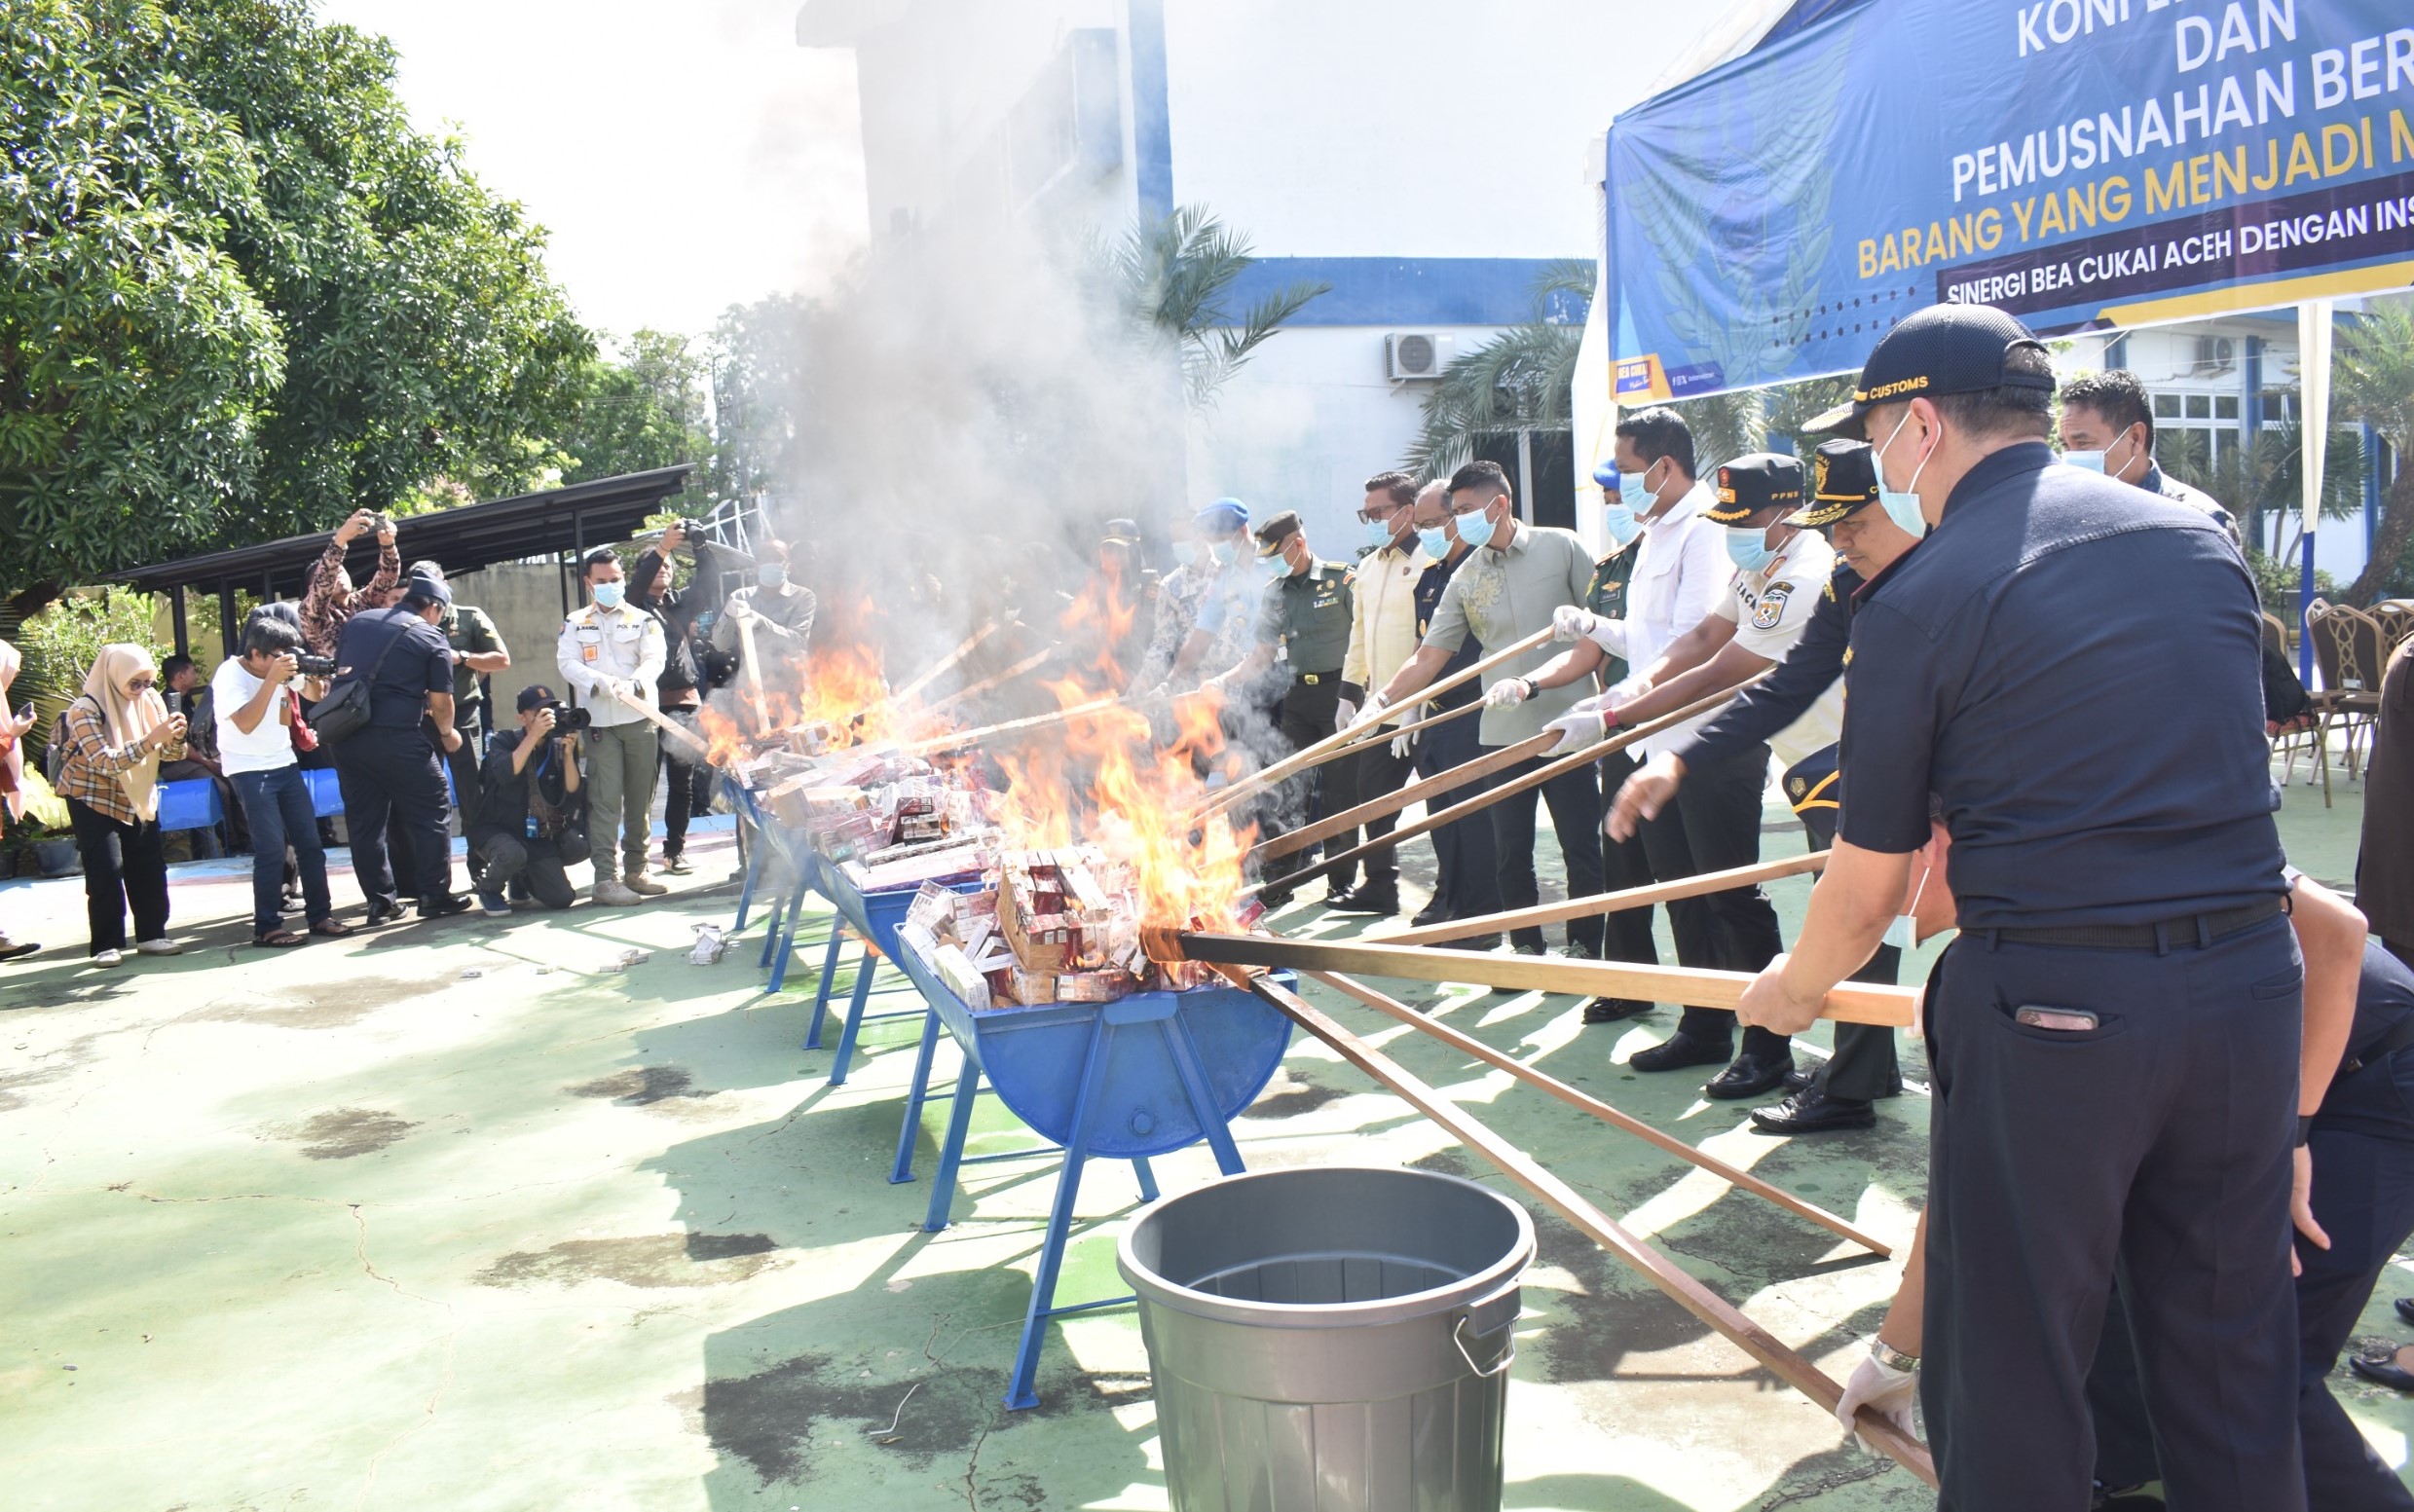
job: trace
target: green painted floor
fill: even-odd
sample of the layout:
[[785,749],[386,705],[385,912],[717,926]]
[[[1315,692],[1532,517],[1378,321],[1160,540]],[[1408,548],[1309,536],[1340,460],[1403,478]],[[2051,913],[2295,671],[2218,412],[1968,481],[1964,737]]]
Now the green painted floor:
[[[13,1509],[1141,1509],[1167,1506],[1144,1353],[1128,1309],[1068,1320],[1049,1337],[1037,1412],[1007,1413],[1000,1401],[1056,1167],[1049,1158],[974,1167],[951,1230],[921,1232],[940,1111],[927,1118],[917,1183],[888,1184],[912,1022],[874,1025],[869,1059],[843,1088],[826,1088],[830,1052],[800,1051],[820,952],[801,952],[785,995],[763,996],[754,931],[717,967],[683,960],[693,923],[730,917],[734,857],[724,835],[662,907],[400,927],[355,942],[275,954],[246,950],[247,883],[197,867],[178,875],[175,929],[195,952],[104,974],[82,966],[80,884],[0,885],[0,925],[55,948],[0,971],[0,1500]],[[1530,1509],[1913,1508],[1931,1500],[1910,1477],[1845,1444],[1835,1423],[1563,1226],[1547,1219],[1527,1286],[1507,1425],[1508,1506]],[[1840,1375],[1894,1286],[1895,1270],[1374,1014],[1316,992],[1327,1011],[1468,1106],[1786,1340]],[[1924,1100],[1889,1102],[1875,1131],[1789,1141],[1750,1133],[1737,1107],[1697,1101],[1686,1077],[1638,1078],[1620,1063],[1670,1019],[1581,1031],[1571,999],[1460,990],[1437,1000],[1447,1020],[1897,1240],[1907,1239],[1924,1188]],[[1314,1043],[1294,1043],[1283,1070],[1236,1130],[1249,1165],[1409,1162],[1488,1178],[1431,1125]],[[1094,1165],[1062,1298],[1111,1295],[1114,1235],[1137,1199],[1128,1165]],[[2360,798],[2341,782],[2336,808],[2292,786],[2282,820],[2295,859],[2321,879],[2351,875]],[[2402,1463],[2414,1407],[2341,1379],[2338,1389],[2386,1455]],[[1197,1149],[1158,1162],[1170,1192],[1206,1180],[1212,1163]],[[2396,1337],[2389,1303],[2414,1287],[2393,1273],[2364,1321],[2372,1339]],[[977,1150],[1018,1148],[1008,1115],[984,1100]],[[1350,933],[1302,903],[1278,922],[1299,934]],[[1801,878],[1775,889],[1791,933],[1808,887]],[[1789,820],[1769,815],[1768,856],[1801,844]],[[627,947],[655,952],[628,972],[610,969]]]

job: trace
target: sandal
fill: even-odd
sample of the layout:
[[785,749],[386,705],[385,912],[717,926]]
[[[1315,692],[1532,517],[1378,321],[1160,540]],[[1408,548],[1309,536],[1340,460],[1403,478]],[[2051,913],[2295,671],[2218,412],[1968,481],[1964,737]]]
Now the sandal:
[[263,935],[255,936],[255,946],[274,948],[288,948],[306,943],[305,937],[288,930],[279,929]]
[[326,918],[309,926],[309,933],[316,936],[339,939],[351,936],[356,932],[356,927],[345,924],[332,918]]

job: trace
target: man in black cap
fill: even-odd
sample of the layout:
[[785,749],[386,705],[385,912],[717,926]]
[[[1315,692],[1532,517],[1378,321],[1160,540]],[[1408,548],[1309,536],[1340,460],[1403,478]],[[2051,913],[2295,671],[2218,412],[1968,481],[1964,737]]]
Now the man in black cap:
[[511,911],[505,891],[518,882],[547,910],[571,907],[576,891],[564,868],[589,859],[583,823],[578,732],[557,728],[558,696],[544,684],[530,684],[516,696],[517,728],[496,734],[482,767],[485,786],[480,825],[470,835],[473,880],[482,911],[490,917],[508,917]]
[[[1789,522],[1798,527],[1830,530],[1837,554],[1836,570],[1811,609],[1808,623],[1764,681],[1745,689],[1676,751],[1653,758],[1615,793],[1608,827],[1613,836],[1630,833],[1663,810],[1690,769],[1719,762],[1764,741],[1796,746],[1826,737],[1827,744],[1788,767],[1783,789],[1817,850],[1832,846],[1836,828],[1837,731],[1841,718],[1841,681],[1853,608],[1918,541],[1877,506],[1879,490],[1868,444],[1856,440],[1822,442],[1813,460],[1810,501]],[[1755,1125],[1771,1132],[1792,1134],[1865,1127],[1875,1123],[1874,1102],[1901,1089],[1894,1032],[1886,1026],[1838,1024],[1834,1055],[1815,1074],[1796,1073],[1788,1082],[1795,1090],[1781,1105],[1752,1111]],[[1902,940],[1891,937],[1851,979],[1891,983],[1898,978]],[[1712,665],[1732,661],[1730,680],[1748,676],[1767,663],[1732,641]]]
[[429,918],[466,911],[471,901],[451,891],[446,789],[438,752],[449,754],[463,743],[454,721],[454,669],[450,645],[438,625],[452,598],[443,579],[424,574],[407,579],[402,602],[393,608],[356,614],[343,626],[335,653],[338,680],[361,679],[368,686],[371,711],[369,724],[333,745],[356,879],[369,905],[369,925],[399,917],[401,908],[385,834],[391,816],[409,836],[420,916]]
[[[1949,872],[1960,932],[1930,978],[1925,1007],[1935,1088],[1925,1255],[1924,1407],[1946,1506],[1966,1512],[2033,1512],[2089,1505],[2093,1440],[2084,1386],[2115,1271],[2149,1283],[2124,1288],[2172,1504],[2200,1512],[2303,1512],[2289,1226],[2303,969],[2286,919],[2259,688],[2260,627],[2253,586],[2237,552],[2206,515],[2056,461],[2048,443],[2054,382],[2046,350],[2014,317],[1987,307],[1945,305],[1908,316],[1879,341],[1838,425],[1875,439],[1883,508],[1933,530],[1863,606],[1852,623],[1837,840],[1795,950],[1764,969],[1738,1004],[1742,1021],[1792,1034],[1814,1022],[1827,990],[1869,960],[1904,903],[1914,854],[1930,844],[1932,801],[1951,840]],[[1899,1369],[1906,1361],[1879,1341],[1872,1354]]]
[[[1703,618],[1598,698],[1579,701],[1569,713],[1594,716],[1586,740],[1618,725],[1641,725],[1764,671],[1787,652],[1812,617],[1821,588],[1833,574],[1833,552],[1825,537],[1790,522],[1803,502],[1802,468],[1795,458],[1762,452],[1718,466],[1701,519],[1718,528],[1731,575]],[[1663,804],[1639,829],[1653,875],[1664,880],[1753,865],[1758,861],[1762,804],[1771,747],[1754,739],[1697,765],[1674,804]],[[1701,1065],[1725,1065],[1703,1089],[1712,1098],[1753,1098],[1780,1088],[1794,1068],[1788,1040],[1764,1029],[1748,1029],[1736,1054],[1730,1013],[1688,1006],[1673,1036],[1629,1057],[1630,1068],[1649,1072]],[[1681,963],[1697,968],[1756,972],[1782,950],[1774,905],[1759,886],[1746,886],[1668,904]],[[1613,648],[1608,626],[1586,615],[1577,645],[1535,675],[1495,684],[1488,697],[1509,701],[1587,676]],[[1832,741],[1839,716],[1833,697],[1780,735],[1795,735],[1783,753],[1792,761]]]
[[[1290,751],[1300,751],[1334,732],[1354,612],[1353,569],[1318,558],[1310,548],[1298,513],[1287,510],[1271,517],[1254,531],[1259,564],[1267,578],[1256,621],[1256,645],[1240,666],[1207,681],[1229,699],[1242,693],[1272,669],[1278,647],[1287,654],[1290,681],[1281,705],[1281,733]],[[1282,784],[1275,821],[1286,830],[1356,804],[1344,778],[1348,762],[1337,762]],[[1270,863],[1270,874],[1280,877],[1304,867],[1314,858],[1305,850]],[[1347,892],[1354,877],[1335,873],[1327,881],[1328,896]],[[1282,905],[1291,890],[1278,886],[1263,891],[1270,907]]]

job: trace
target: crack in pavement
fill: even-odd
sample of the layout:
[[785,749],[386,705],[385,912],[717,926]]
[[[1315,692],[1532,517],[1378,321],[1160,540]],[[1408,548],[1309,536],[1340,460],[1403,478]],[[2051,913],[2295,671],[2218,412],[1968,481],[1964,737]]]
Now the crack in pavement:
[[1882,1456],[1873,1457],[1875,1461],[1851,1473],[1837,1473],[1823,1476],[1810,1485],[1796,1491],[1783,1493],[1760,1504],[1759,1512],[1774,1512],[1788,1506],[1801,1504],[1849,1486],[1876,1479],[1894,1467],[1894,1461]]

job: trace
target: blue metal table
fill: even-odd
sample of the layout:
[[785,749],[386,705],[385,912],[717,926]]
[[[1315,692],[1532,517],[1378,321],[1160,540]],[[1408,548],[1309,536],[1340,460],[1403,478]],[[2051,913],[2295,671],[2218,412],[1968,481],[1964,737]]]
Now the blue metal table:
[[1109,1004],[1058,1004],[972,1012],[910,948],[891,956],[924,997],[930,1011],[910,1094],[894,1181],[910,1180],[910,1158],[939,1031],[943,1027],[963,1051],[950,1110],[924,1229],[937,1233],[948,1224],[959,1171],[964,1162],[1029,1158],[1039,1150],[968,1158],[963,1153],[982,1082],[1030,1129],[1064,1152],[1006,1402],[1010,1409],[1036,1407],[1035,1375],[1048,1318],[1129,1303],[1128,1296],[1058,1307],[1055,1294],[1085,1165],[1093,1156],[1132,1161],[1143,1202],[1160,1195],[1148,1161],[1205,1139],[1226,1175],[1244,1169],[1228,1122],[1250,1104],[1278,1070],[1289,1040],[1291,1020],[1248,992],[1225,986],[1135,994]]

